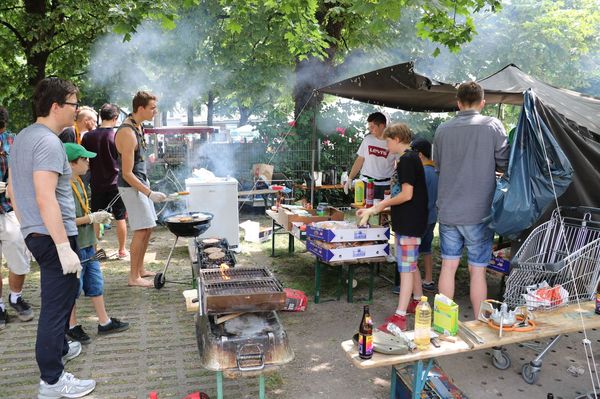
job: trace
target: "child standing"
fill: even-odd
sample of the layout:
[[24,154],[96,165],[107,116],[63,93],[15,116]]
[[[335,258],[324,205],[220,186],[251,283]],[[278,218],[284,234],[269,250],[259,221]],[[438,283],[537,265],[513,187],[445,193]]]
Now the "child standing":
[[419,248],[419,252],[422,256],[425,275],[422,282],[423,289],[431,292],[435,291],[435,285],[432,274],[433,265],[432,244],[437,217],[437,210],[436,205],[437,195],[438,175],[435,170],[434,163],[431,159],[432,147],[431,143],[426,138],[417,138],[412,142],[411,147],[419,153],[419,157],[423,165],[424,169],[428,198],[428,218],[426,231],[421,238],[421,243]]
[[[89,158],[95,157],[96,153],[87,151],[83,146],[73,143],[64,143],[65,149],[72,171],[71,185],[75,202],[76,214],[76,223],[78,231],[77,241],[80,249],[78,254],[81,261],[82,269],[80,279],[80,288],[86,296],[90,297],[93,304],[99,321],[98,330],[98,335],[126,331],[129,327],[129,323],[123,322],[116,318],[108,318],[103,297],[103,278],[99,262],[94,259],[96,239],[93,223],[109,223],[111,219],[111,214],[105,211],[89,213],[89,202],[87,194],[80,176],[85,175],[89,168]],[[90,337],[77,322],[76,315],[76,307],[72,309],[69,324],[68,338],[86,344],[91,341]]]
[[407,324],[407,313],[414,313],[417,301],[422,295],[421,279],[417,267],[421,238],[427,227],[428,211],[427,207],[428,201],[424,170],[417,151],[412,150],[410,146],[413,138],[413,134],[407,125],[399,123],[385,129],[384,134],[390,152],[401,154],[396,170],[396,176],[392,180],[392,197],[384,200],[372,207],[358,210],[357,216],[361,217],[360,224],[364,224],[370,216],[378,213],[387,207],[391,206],[392,228],[395,234],[397,264],[401,277],[399,299],[395,314],[385,319],[384,323],[377,328],[387,333],[387,323],[393,323],[402,330],[406,330]]

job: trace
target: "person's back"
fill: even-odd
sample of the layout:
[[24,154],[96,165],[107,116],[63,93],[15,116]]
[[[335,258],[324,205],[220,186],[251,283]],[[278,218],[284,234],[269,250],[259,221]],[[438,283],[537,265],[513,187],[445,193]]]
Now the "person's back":
[[101,192],[105,192],[117,189],[118,168],[117,153],[114,141],[114,137],[115,133],[113,127],[100,127],[88,133],[82,138],[82,145],[88,150],[98,154],[96,158],[90,159],[90,165],[91,179],[90,183],[92,191]]
[[434,150],[434,158],[439,175],[437,204],[439,211],[439,219],[441,223],[461,225],[480,223],[489,213],[495,187],[495,171],[506,166],[508,151],[504,129],[500,121],[495,118],[481,115],[476,110],[460,111],[455,118],[439,126],[436,132]]

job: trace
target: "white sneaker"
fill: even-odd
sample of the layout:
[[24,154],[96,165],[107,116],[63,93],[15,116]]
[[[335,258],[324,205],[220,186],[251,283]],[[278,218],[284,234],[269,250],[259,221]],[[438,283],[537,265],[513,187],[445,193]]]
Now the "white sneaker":
[[51,385],[43,381],[40,381],[38,395],[38,399],[72,398],[79,398],[87,395],[95,389],[96,383],[94,380],[80,380],[76,378],[71,374],[64,371],[59,379],[55,384]]
[[65,354],[62,358],[63,365],[64,365],[69,361],[73,359],[79,355],[81,353],[82,349],[81,343],[77,341],[68,341],[69,349],[67,354]]

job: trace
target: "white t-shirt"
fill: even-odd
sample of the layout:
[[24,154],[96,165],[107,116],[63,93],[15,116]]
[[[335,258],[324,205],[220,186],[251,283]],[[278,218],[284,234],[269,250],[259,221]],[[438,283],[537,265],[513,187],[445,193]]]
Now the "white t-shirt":
[[[368,133],[364,138],[356,154],[366,159],[365,160],[361,170],[361,175],[370,177],[377,180],[386,179],[390,179],[394,171],[395,162],[397,158],[395,154],[390,153],[385,139],[378,139],[373,135]],[[390,182],[375,182],[376,185],[386,185]]]

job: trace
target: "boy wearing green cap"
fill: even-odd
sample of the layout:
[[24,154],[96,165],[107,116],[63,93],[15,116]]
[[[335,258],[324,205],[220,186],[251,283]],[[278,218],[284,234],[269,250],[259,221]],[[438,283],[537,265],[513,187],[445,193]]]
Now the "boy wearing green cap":
[[[90,297],[93,304],[99,321],[98,334],[105,334],[124,331],[129,328],[129,323],[123,322],[115,318],[109,318],[106,311],[103,296],[103,278],[99,262],[94,258],[95,252],[96,237],[93,227],[93,223],[109,223],[111,219],[111,213],[104,211],[89,213],[90,206],[88,196],[80,176],[85,175],[89,167],[89,158],[96,158],[96,153],[88,151],[81,145],[73,143],[64,143],[65,149],[72,171],[70,183],[73,191],[76,211],[76,223],[78,231],[77,239],[82,268],[80,279],[80,293],[82,289],[85,296]],[[90,337],[77,322],[76,315],[76,310],[74,306],[70,318],[67,336],[71,339],[78,341],[82,344],[86,344],[91,341]]]

